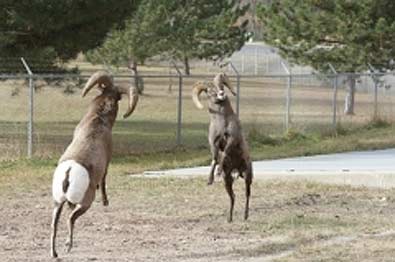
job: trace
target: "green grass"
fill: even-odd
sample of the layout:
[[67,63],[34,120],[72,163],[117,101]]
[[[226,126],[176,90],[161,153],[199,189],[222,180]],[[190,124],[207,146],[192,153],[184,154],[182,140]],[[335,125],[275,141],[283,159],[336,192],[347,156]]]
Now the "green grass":
[[[249,141],[251,154],[254,160],[274,159],[281,158],[350,151],[355,150],[371,150],[395,147],[395,126],[391,125],[385,125],[375,126],[371,124],[367,126],[352,130],[346,130],[342,135],[332,136],[323,136],[318,134],[307,135],[291,132],[282,136],[266,136],[255,131],[247,136]],[[133,152],[129,154],[121,156],[115,156],[110,165],[110,170],[115,176],[133,173],[140,173],[146,170],[155,170],[202,165],[208,165],[210,162],[210,154],[206,141],[204,145],[192,148],[188,147],[174,147],[155,152]],[[31,160],[23,159],[0,161],[0,189],[4,189],[11,185],[6,181],[10,180],[13,185],[14,179],[24,178],[20,182],[27,184],[21,188],[29,188],[31,183],[40,182],[40,179],[50,179],[51,173],[56,165],[57,157],[52,157],[48,158],[35,158]]]
[[252,153],[254,159],[271,159],[298,156],[307,156],[311,155],[351,151],[358,150],[371,150],[395,147],[395,126],[391,125],[379,126],[377,127],[370,124],[359,128],[345,130],[337,136],[331,135],[324,136],[320,134],[314,134],[306,135],[299,133],[291,132],[279,137],[253,134],[251,138],[250,146]]

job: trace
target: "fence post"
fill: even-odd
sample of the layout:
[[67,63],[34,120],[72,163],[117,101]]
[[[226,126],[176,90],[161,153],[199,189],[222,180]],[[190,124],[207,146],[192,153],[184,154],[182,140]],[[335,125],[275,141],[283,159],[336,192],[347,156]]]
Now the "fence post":
[[182,93],[183,79],[182,74],[174,61],[172,61],[173,64],[177,72],[179,80],[178,93],[177,115],[177,124],[176,141],[176,145],[179,146],[182,144],[182,133],[181,135],[182,129]]
[[242,53],[241,58],[241,70],[244,75],[245,67],[245,57],[244,53]]
[[254,66],[254,71],[255,75],[258,75],[258,48],[259,47],[255,46]]
[[371,76],[373,80],[374,84],[374,112],[373,116],[375,121],[378,117],[378,87],[379,81],[378,76],[375,75],[375,71],[376,71],[374,67],[369,63],[368,64],[369,69],[371,72]]
[[265,58],[266,64],[266,74],[269,74],[270,70],[269,65],[269,55],[266,54],[265,56],[266,60]]
[[334,75],[333,86],[333,111],[332,126],[335,133],[336,135],[337,129],[337,103],[338,81],[338,74],[334,67],[333,68],[332,64],[328,63],[328,65],[330,69]]
[[230,63],[229,63],[233,71],[235,72],[237,80],[236,89],[236,112],[237,116],[239,116],[240,108],[240,75],[238,71],[235,67],[231,61]]
[[33,149],[33,120],[34,100],[34,89],[33,74],[28,65],[23,57],[21,57],[21,60],[29,76],[29,103],[28,124],[27,145],[27,157],[30,158],[32,157]]
[[378,118],[378,81],[374,81],[374,120],[377,120]]
[[289,68],[285,64],[282,60],[281,63],[281,65],[288,76],[287,79],[286,98],[286,103],[285,122],[285,128],[286,132],[288,132],[290,127],[291,117],[291,113],[290,109],[291,105],[291,94],[292,80],[292,76]]

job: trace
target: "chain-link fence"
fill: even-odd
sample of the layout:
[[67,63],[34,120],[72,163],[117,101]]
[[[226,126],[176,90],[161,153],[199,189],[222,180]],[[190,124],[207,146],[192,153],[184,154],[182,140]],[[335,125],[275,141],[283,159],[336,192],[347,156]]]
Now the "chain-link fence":
[[[339,125],[355,127],[363,125],[376,118],[392,121],[395,102],[392,88],[394,79],[393,74],[333,74],[329,75],[299,74],[242,75],[235,69],[229,68],[229,74],[234,85],[239,91],[238,97],[231,97],[234,109],[238,108],[243,127],[247,137],[251,134],[278,135],[290,130],[306,133],[313,132],[327,134],[335,131]],[[89,103],[99,91],[92,91],[86,99],[80,96],[80,89],[90,75],[79,74],[33,74],[0,74],[0,159],[9,159],[27,156],[48,157],[58,157],[72,139],[73,130],[86,111]],[[122,120],[122,112],[127,109],[125,101],[121,101],[119,116],[113,130],[114,154],[118,155],[167,150],[179,145],[191,148],[207,147],[207,133],[209,118],[207,110],[199,110],[194,107],[191,98],[191,88],[194,82],[200,80],[212,80],[214,74],[185,76],[181,74],[163,75],[140,75],[144,85],[144,90],[136,110],[130,118]],[[354,114],[345,114],[345,100],[348,93],[347,80],[351,77],[356,79],[355,90]],[[130,85],[133,79],[130,75],[114,74],[115,84]]]

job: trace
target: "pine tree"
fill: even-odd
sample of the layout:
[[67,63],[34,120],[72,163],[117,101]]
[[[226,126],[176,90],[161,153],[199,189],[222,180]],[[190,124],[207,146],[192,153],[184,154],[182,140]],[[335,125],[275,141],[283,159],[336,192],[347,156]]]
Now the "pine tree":
[[[323,71],[327,69],[327,62],[331,63],[339,72],[357,72],[368,69],[368,62],[380,70],[392,69],[395,52],[393,45],[393,40],[395,36],[395,2],[390,0],[334,0],[330,1],[322,0],[274,0],[267,4],[262,5],[258,13],[263,25],[263,37],[265,42],[278,48],[283,56],[293,62],[312,66],[315,70]],[[356,78],[351,76],[348,78],[349,88],[349,94],[345,114],[353,114],[353,106]]]
[[124,19],[131,16],[138,3],[138,0],[121,0],[117,1],[95,0],[71,0],[63,1],[41,0],[22,1],[6,0],[0,0],[0,57],[31,57],[53,61],[57,60],[65,61],[76,56],[79,52],[91,49],[99,45],[106,36],[107,32],[115,26],[122,25]]
[[246,12],[249,6],[240,6],[237,0],[220,0],[216,1],[206,0],[144,0],[139,6],[134,17],[128,21],[125,30],[111,33],[106,42],[97,52],[105,56],[108,62],[117,65],[133,60],[141,62],[149,57],[159,54],[184,62],[186,75],[190,73],[189,60],[193,58],[218,60],[230,55],[236,50],[240,49],[249,36],[246,28],[247,22],[239,23],[240,19]]

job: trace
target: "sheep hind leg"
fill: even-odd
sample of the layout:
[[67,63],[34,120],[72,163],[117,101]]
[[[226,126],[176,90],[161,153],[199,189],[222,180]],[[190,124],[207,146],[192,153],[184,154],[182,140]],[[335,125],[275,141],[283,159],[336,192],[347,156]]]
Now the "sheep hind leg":
[[232,187],[233,185],[233,178],[231,172],[226,172],[224,178],[225,183],[225,187],[230,199],[230,207],[229,211],[228,220],[229,223],[232,222],[233,218],[233,212],[235,199],[235,195]]
[[73,234],[74,226],[76,219],[86,212],[89,208],[90,207],[86,207],[79,205],[77,205],[75,209],[72,212],[69,217],[68,224],[69,237],[67,242],[66,243],[66,251],[69,252],[70,252],[73,246]]
[[52,231],[51,234],[51,257],[56,258],[58,257],[55,246],[56,237],[57,233],[57,228],[59,220],[60,215],[62,211],[63,206],[65,202],[59,203],[55,202],[54,204],[55,206],[53,210],[53,213],[51,227]]
[[244,219],[247,220],[249,216],[249,203],[251,191],[251,181],[250,181],[247,179],[245,179],[245,189],[246,199],[245,206]]
[[246,199],[245,206],[244,219],[247,220],[249,216],[249,203],[251,192],[251,188],[252,180],[253,176],[251,163],[250,163],[246,172],[245,173],[245,189]]

